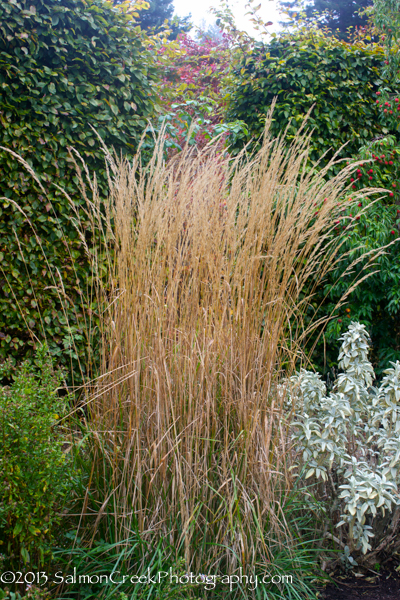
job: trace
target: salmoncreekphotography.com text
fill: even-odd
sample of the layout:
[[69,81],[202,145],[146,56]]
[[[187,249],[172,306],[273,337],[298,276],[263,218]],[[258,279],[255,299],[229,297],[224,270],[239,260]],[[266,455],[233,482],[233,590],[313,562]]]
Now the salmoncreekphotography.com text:
[[0,583],[5,584],[36,585],[43,586],[50,583],[57,585],[66,584],[89,584],[120,585],[128,584],[159,585],[166,582],[184,585],[201,585],[210,590],[215,588],[217,584],[226,585],[232,591],[235,586],[246,587],[249,591],[253,591],[261,584],[265,585],[272,584],[293,584],[293,575],[271,575],[267,573],[262,576],[254,574],[250,575],[244,574],[241,567],[238,574],[218,576],[211,574],[196,574],[191,572],[183,574],[174,574],[171,567],[168,571],[159,571],[153,575],[148,568],[142,575],[132,575],[122,574],[118,571],[114,571],[108,574],[93,574],[77,575],[75,567],[72,574],[65,574],[60,571],[50,574],[43,571],[23,573],[19,571],[7,571],[0,574]]

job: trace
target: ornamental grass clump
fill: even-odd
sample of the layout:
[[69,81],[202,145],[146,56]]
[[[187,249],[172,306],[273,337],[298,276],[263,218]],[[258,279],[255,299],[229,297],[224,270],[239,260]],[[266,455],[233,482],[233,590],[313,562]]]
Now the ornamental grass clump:
[[369,339],[364,325],[352,322],[347,332],[340,338],[343,342],[339,354],[339,369],[343,370],[336,380],[332,392],[328,395],[325,385],[318,374],[302,370],[290,380],[289,396],[295,407],[296,417],[292,425],[293,437],[298,453],[298,468],[306,467],[305,479],[312,478],[319,493],[329,500],[331,521],[327,522],[327,529],[333,523],[338,530],[339,542],[351,564],[357,564],[351,554],[358,553],[363,561],[372,564],[383,550],[400,548],[399,531],[400,505],[400,442],[398,434],[400,430],[400,362],[392,363],[392,367],[385,370],[385,375],[379,387],[373,387],[374,371],[368,359]]
[[[159,140],[150,164],[142,166],[139,153],[132,163],[116,161],[108,154],[110,196],[104,210],[94,183],[85,182],[93,196],[86,196],[89,219],[108,241],[101,256],[110,255],[107,281],[98,277],[97,302],[103,307],[99,318],[101,375],[84,389],[92,444],[92,469],[85,506],[97,512],[91,535],[114,541],[122,550],[133,532],[139,532],[143,540],[174,548],[193,572],[234,572],[243,566],[248,571],[272,567],[273,556],[287,552],[292,570],[303,574],[311,567],[296,563],[296,535],[281,512],[292,487],[290,443],[284,423],[285,407],[275,389],[282,369],[290,373],[302,352],[301,347],[306,335],[300,318],[313,289],[333,263],[337,246],[332,230],[336,218],[342,218],[338,199],[346,184],[347,170],[327,182],[326,169],[306,171],[310,136],[300,133],[291,145],[268,137],[268,125],[262,148],[254,157],[243,153],[234,159],[219,154],[212,144],[197,152],[189,147],[167,164],[163,161],[163,139]],[[101,258],[92,255],[94,268]]]

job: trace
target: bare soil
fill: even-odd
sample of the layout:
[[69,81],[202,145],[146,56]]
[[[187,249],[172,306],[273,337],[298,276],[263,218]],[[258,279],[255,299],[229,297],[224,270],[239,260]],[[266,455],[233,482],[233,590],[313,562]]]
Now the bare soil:
[[395,560],[385,566],[379,574],[368,573],[361,577],[350,577],[346,578],[339,575],[331,577],[335,583],[329,585],[319,593],[320,600],[400,600],[400,573],[395,569],[399,567],[400,561]]

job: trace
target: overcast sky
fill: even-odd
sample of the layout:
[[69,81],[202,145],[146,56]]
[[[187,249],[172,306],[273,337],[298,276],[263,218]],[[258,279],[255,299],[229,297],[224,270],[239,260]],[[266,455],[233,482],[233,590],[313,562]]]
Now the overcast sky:
[[[175,13],[180,16],[185,16],[191,12],[194,24],[199,25],[204,18],[209,23],[214,22],[213,16],[208,13],[210,6],[219,7],[219,0],[174,0]],[[272,21],[274,25],[269,28],[272,32],[279,29],[278,21],[282,19],[277,10],[277,0],[258,0],[261,4],[261,8],[259,12],[264,21]],[[238,28],[247,31],[248,33],[255,34],[251,24],[245,14],[247,11],[245,8],[246,0],[231,0],[230,4],[236,19],[236,24]]]

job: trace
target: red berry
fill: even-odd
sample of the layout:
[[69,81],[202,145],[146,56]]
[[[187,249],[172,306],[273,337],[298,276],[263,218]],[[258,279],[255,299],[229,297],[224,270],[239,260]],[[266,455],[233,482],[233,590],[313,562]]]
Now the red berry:
[[390,109],[389,114],[393,114],[393,111],[391,110]]
[[392,235],[395,235],[395,231],[393,229],[391,232]]
[[387,109],[384,109],[384,113],[387,113]]
[[389,194],[390,197],[393,197],[394,195],[393,191],[392,193],[391,191]]
[[362,203],[360,203],[362,202],[358,203],[358,207],[362,207]]
[[353,182],[354,180],[354,178],[351,178],[350,181]]
[[352,187],[354,189],[356,189],[356,185],[353,184]]
[[396,185],[398,184],[394,183],[393,182],[392,187],[396,187]]
[[392,165],[393,165],[393,161],[389,161],[389,164]]
[[370,175],[369,180],[373,180],[373,177],[371,176]]
[[399,102],[399,98],[395,98],[395,102],[398,103]]
[[341,323],[343,321],[340,319],[338,319],[338,322]]
[[390,106],[390,103],[389,102],[385,102],[385,106]]
[[380,95],[382,93],[378,91],[377,93],[376,91],[376,95]]
[[360,218],[360,216],[358,216],[357,215],[356,220],[359,220]]

